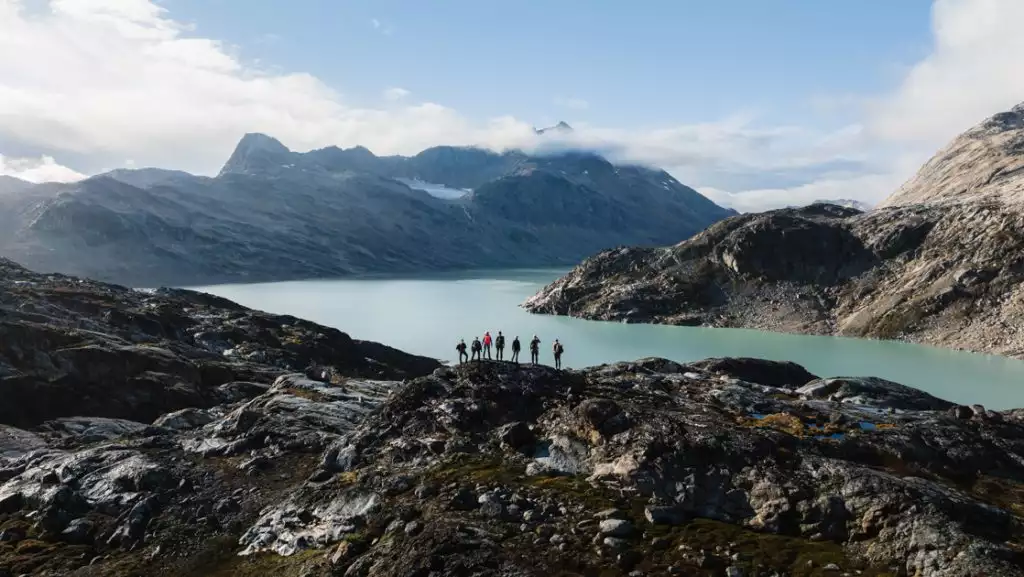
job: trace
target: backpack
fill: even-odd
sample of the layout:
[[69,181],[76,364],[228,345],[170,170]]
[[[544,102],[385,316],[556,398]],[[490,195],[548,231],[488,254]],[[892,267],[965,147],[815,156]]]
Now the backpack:
[[505,339],[503,335],[499,335],[496,339],[495,343],[498,348],[503,348],[505,344]]
[[555,348],[555,352],[560,355],[564,352],[564,348],[560,342]]

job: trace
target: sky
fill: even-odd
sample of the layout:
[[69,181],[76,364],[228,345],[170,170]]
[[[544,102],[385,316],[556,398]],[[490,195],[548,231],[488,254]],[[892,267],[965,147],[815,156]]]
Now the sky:
[[524,0],[514,3],[465,0],[0,0],[0,173],[33,181],[70,181],[116,168],[153,166],[215,175],[243,133],[263,131],[299,152],[325,146],[365,146],[378,154],[411,154],[438,144],[531,149],[538,144],[533,129],[565,120],[575,128],[570,144],[596,147],[616,161],[657,165],[721,204],[748,211],[841,197],[877,203],[912,175],[921,164],[959,132],[1024,100],[1023,0],[659,0]]

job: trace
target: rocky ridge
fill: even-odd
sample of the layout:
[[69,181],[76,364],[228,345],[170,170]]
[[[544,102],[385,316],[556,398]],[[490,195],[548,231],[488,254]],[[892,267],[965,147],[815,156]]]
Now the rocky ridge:
[[279,375],[306,370],[372,378],[399,379],[428,373],[440,365],[432,359],[411,355],[377,343],[355,340],[343,332],[289,316],[269,315],[212,295],[177,289],[142,291],[64,275],[35,273],[0,257],[0,399],[0,423],[31,427],[52,419],[84,415],[150,422],[161,414],[187,407],[211,407],[236,398],[259,394]]
[[753,328],[789,332],[897,339],[1024,358],[1024,300],[1020,282],[1024,281],[1024,236],[1023,173],[1024,105],[990,119],[956,139],[878,209],[865,213],[849,208],[823,204],[731,217],[674,246],[662,248],[616,248],[593,256],[527,301],[524,306],[533,312],[632,322]]
[[[622,243],[658,246],[692,234],[735,211],[722,208],[661,170],[612,163],[593,153],[561,151],[535,156],[516,151],[497,153],[479,148],[435,147],[410,157],[378,157],[365,148],[324,148],[299,154],[267,135],[247,134],[240,142],[218,176],[211,178],[160,169],[116,170],[75,183],[9,187],[0,181],[0,253],[38,270],[52,270],[135,286],[196,286],[223,282],[264,281],[504,267],[568,266],[599,250]],[[460,198],[440,198],[408,185],[435,187],[472,190]]]
[[[343,339],[324,327],[260,313],[197,293],[149,294],[67,277],[37,275],[5,262],[4,327],[42,327],[77,338],[98,339],[95,329],[138,334],[159,316],[140,304],[163,304],[200,324],[220,325],[220,334],[161,336],[162,347],[184,356],[223,339],[239,354],[216,353],[222,370],[243,372],[247,380],[204,384],[179,375],[180,384],[217,392],[217,402],[167,403],[155,413],[80,402],[77,413],[24,419],[19,412],[0,414],[0,575],[101,576],[434,576],[665,575],[790,576],[885,575],[935,577],[1016,575],[1024,559],[1024,413],[955,405],[917,390],[875,378],[819,378],[795,364],[748,359],[712,359],[683,365],[662,359],[645,359],[571,371],[488,362],[446,367],[376,345]],[[4,338],[2,392],[34,371],[37,388],[61,379],[42,370],[51,365],[86,374],[87,357],[59,357],[68,346],[51,338],[22,340],[16,352]],[[264,320],[267,328],[295,326],[323,347],[293,360],[291,346],[271,347],[252,325]],[[111,353],[104,366],[133,366],[134,351],[103,344]],[[132,330],[110,320],[117,303],[138,316]],[[342,343],[372,357],[363,364],[328,343]],[[118,384],[108,390],[112,402],[130,393]],[[289,370],[309,360],[314,364],[305,374]]]

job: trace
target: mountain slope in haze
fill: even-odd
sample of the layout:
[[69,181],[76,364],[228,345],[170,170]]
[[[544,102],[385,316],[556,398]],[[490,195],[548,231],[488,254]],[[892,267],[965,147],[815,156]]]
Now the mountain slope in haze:
[[737,216],[716,223],[698,235],[671,247],[615,249],[595,255],[527,301],[524,306],[534,312],[620,321],[751,328],[790,332],[900,339],[1024,358],[1024,241],[1024,105],[989,119],[955,139],[884,203],[870,212],[825,204]]
[[[179,285],[494,267],[567,266],[600,249],[627,244],[659,245],[692,234],[735,212],[718,206],[664,172],[635,166],[616,166],[593,154],[574,152],[536,158],[517,151],[497,153],[475,148],[435,147],[411,157],[378,157],[365,148],[340,149],[335,146],[297,154],[267,135],[245,134],[217,177],[212,178],[159,169],[119,170],[68,185],[41,185],[0,197],[5,213],[5,231],[0,237],[0,252],[38,270],[52,270],[138,286]],[[473,191],[459,198],[440,198],[408,186],[407,181]]]
[[928,161],[917,174],[892,195],[880,204],[882,208],[928,203],[932,204],[989,201],[1012,205],[1024,204],[1024,102],[1009,110],[995,115],[957,137]]

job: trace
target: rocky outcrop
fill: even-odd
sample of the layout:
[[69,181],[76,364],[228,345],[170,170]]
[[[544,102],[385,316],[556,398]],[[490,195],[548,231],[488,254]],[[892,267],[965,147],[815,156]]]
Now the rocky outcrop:
[[25,427],[60,418],[84,415],[148,422],[165,413],[187,407],[209,407],[265,392],[265,384],[281,374],[305,370],[334,379],[357,377],[396,379],[427,374],[439,365],[436,361],[403,353],[380,344],[355,340],[343,332],[292,317],[266,314],[211,295],[176,289],[142,291],[71,277],[35,273],[0,258],[0,423]]
[[[293,152],[268,135],[246,134],[218,176],[210,178],[156,169],[118,170],[71,184],[43,184],[0,196],[0,253],[36,269],[74,274],[135,286],[193,286],[233,281],[265,281],[385,273],[407,273],[474,268],[568,266],[597,251],[620,244],[660,245],[690,236],[711,223],[736,213],[718,206],[661,170],[613,164],[593,153],[564,152],[535,157],[516,151],[498,153],[476,148],[434,147],[412,157],[377,157],[365,148],[340,149],[333,147],[302,153]],[[460,198],[439,198],[408,185],[469,190]]]
[[679,244],[664,248],[622,248],[605,251],[589,259],[524,303],[533,312],[632,322],[753,328],[789,332],[897,339],[1024,358],[1024,302],[1022,298],[1024,204],[1019,193],[1024,177],[1018,166],[1024,160],[1024,108],[1018,107],[967,132],[926,165],[918,175],[878,209],[868,212],[825,204],[732,217]]
[[1015,575],[1024,560],[1024,413],[951,404],[914,389],[877,378],[820,378],[795,364],[744,358],[715,358],[688,364],[653,358],[570,371],[487,362],[449,367],[294,318],[267,315],[210,295],[178,290],[138,291],[70,277],[38,275],[4,260],[0,306],[0,574],[79,577],[269,575],[333,576],[766,575],[836,575],[951,577]]
[[443,369],[404,383],[354,378],[325,383],[297,374],[283,375],[253,398],[163,415],[152,424],[88,417],[45,422],[28,430],[0,427],[0,574],[95,576],[140,575],[302,575],[307,576],[506,575],[914,575],[934,577],[1015,575],[1023,561],[1024,423],[1017,413],[956,406],[909,388],[876,379],[818,379],[796,365],[751,359],[717,359],[686,365],[662,359],[644,359],[573,372],[489,362]]

